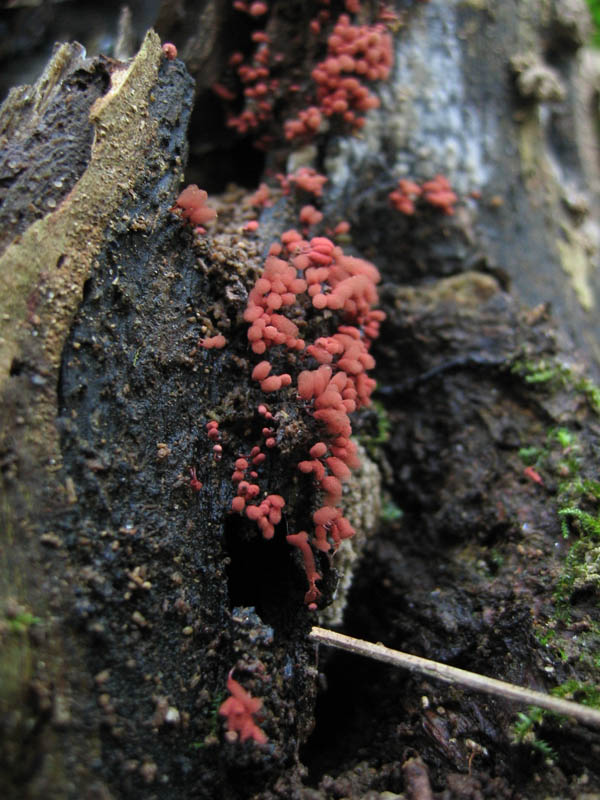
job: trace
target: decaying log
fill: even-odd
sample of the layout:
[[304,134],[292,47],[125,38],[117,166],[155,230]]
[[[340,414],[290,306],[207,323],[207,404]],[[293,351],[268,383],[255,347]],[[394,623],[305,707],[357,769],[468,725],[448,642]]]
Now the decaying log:
[[[175,41],[197,83],[191,173],[220,184],[217,221],[205,238],[194,235],[173,209],[186,166],[195,85],[181,60],[166,60],[152,31],[132,61],[85,57],[80,45],[60,45],[38,83],[13,90],[0,111],[0,467],[0,784],[12,798],[357,797],[386,791],[438,796],[541,797],[599,790],[598,734],[574,723],[532,714],[519,727],[512,706],[315,650],[307,637],[315,617],[303,604],[306,576],[284,536],[301,528],[315,506],[315,488],[298,478],[297,457],[309,440],[310,415],[292,392],[277,402],[278,447],[261,488],[286,494],[286,514],[272,541],[263,540],[248,521],[231,513],[231,464],[261,436],[260,390],[248,377],[257,359],[248,350],[244,309],[270,244],[298,221],[294,197],[274,192],[275,204],[257,213],[245,189],[225,184],[233,177],[281,171],[307,161],[328,173],[324,226],[350,220],[348,249],[381,269],[380,299],[388,318],[375,345],[377,401],[355,416],[363,466],[346,488],[347,512],[363,536],[344,564],[317,553],[324,604],[332,600],[339,582],[343,603],[322,612],[351,635],[577,700],[593,701],[599,647],[597,545],[588,528],[598,516],[597,469],[600,393],[591,379],[598,369],[597,181],[594,59],[583,46],[586,25],[579,2],[397,2],[396,70],[359,137],[329,130],[313,149],[279,144],[246,164],[251,142],[240,144],[225,123],[228,110],[212,93],[242,28],[229,4],[220,2],[162,4],[160,32]],[[387,198],[400,176],[424,179],[445,171],[460,198],[453,217],[431,208],[403,218]],[[219,714],[229,670],[261,704],[267,744],[234,741]],[[300,72],[310,61],[302,36],[287,37],[310,10],[287,3],[272,3],[268,34]],[[206,432],[207,421],[218,420],[224,455],[219,461]],[[197,342],[218,333],[228,338],[224,350],[205,350]],[[301,100],[293,93],[276,109],[280,125]],[[243,231],[249,216],[261,217],[257,235]]]

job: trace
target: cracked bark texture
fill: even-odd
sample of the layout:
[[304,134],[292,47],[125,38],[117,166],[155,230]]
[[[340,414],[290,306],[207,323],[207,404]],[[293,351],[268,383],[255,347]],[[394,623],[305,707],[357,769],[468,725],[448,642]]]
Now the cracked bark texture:
[[[0,319],[2,538],[0,554],[0,782],[14,798],[343,797],[574,797],[600,791],[600,733],[546,716],[519,740],[513,705],[438,685],[345,655],[317,654],[304,638],[312,619],[302,605],[305,577],[281,530],[270,543],[224,512],[231,502],[230,464],[214,462],[203,424],[219,418],[227,453],[242,452],[261,429],[241,313],[268,246],[297,216],[292,197],[264,210],[257,238],[240,233],[249,212],[246,189],[225,185],[230,180],[256,185],[264,170],[285,168],[285,147],[259,154],[224,127],[224,111],[209,89],[249,29],[224,1],[163,4],[156,21],[162,38],[174,40],[186,62],[164,60],[157,35],[149,32],[131,61],[86,56],[78,44],[59,45],[37,84],[12,90],[0,112]],[[583,3],[554,1],[432,3],[397,2],[396,68],[361,136],[324,135],[310,157],[330,177],[322,204],[326,223],[350,220],[353,252],[372,260],[382,272],[381,305],[389,315],[376,346],[377,402],[354,422],[366,465],[349,490],[349,503],[366,534],[342,622],[346,632],[541,690],[567,685],[580,701],[599,683],[597,547],[574,526],[563,540],[557,508],[571,504],[597,516],[597,498],[579,486],[597,479],[600,401],[591,379],[599,373],[597,65],[585,46],[587,19]],[[302,522],[315,496],[296,478],[296,455],[308,436],[302,410],[291,395],[277,405],[282,441],[263,488],[288,491],[289,526]],[[226,741],[218,712],[229,669],[264,703],[265,747]],[[390,208],[386,195],[402,174],[422,179],[445,172],[461,199],[453,218],[428,210],[406,219]],[[185,172],[218,197],[219,222],[204,241],[196,240],[170,211]],[[267,29],[303,66],[303,38],[289,35],[315,11],[305,3],[273,3]],[[230,342],[223,351],[197,351],[197,337],[219,332]],[[337,569],[322,562],[325,595],[334,592]],[[189,489],[189,467],[196,466],[205,487],[196,494]]]

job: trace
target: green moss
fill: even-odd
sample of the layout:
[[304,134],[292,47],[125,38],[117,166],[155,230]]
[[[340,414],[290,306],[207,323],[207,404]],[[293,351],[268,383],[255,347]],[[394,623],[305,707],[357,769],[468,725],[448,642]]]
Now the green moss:
[[400,519],[403,515],[403,512],[393,501],[389,500],[382,503],[381,518],[383,521],[390,522]]
[[536,638],[541,645],[549,649],[552,653],[552,657],[557,659],[564,663],[569,662],[569,646],[570,642],[559,635],[556,627],[558,623],[556,619],[552,619],[544,626],[539,626],[535,631]]
[[581,465],[581,448],[576,434],[572,431],[565,427],[553,427],[548,430],[544,445],[533,445],[520,448],[518,452],[520,459],[525,466],[532,466],[544,473],[551,473],[558,479],[559,491],[559,507],[569,505],[572,500],[568,499],[577,495],[567,492],[575,478],[579,476]]
[[547,626],[549,627],[538,629],[534,631],[536,638],[541,645],[545,647],[549,646],[555,638],[557,634],[555,628]]
[[600,515],[594,516],[578,508],[572,507],[568,508],[563,508],[559,510],[559,516],[562,517],[561,526],[564,538],[568,538],[569,534],[569,529],[567,519],[575,520],[583,534],[591,537],[600,539]]
[[532,366],[530,372],[524,375],[525,382],[530,384],[539,383],[562,382],[563,375],[561,368],[554,366],[546,366],[543,362],[538,365]]
[[39,624],[41,620],[23,607],[12,601],[7,605],[7,609],[0,620],[0,671],[0,710],[5,712],[19,706],[22,696],[26,691],[27,681],[31,678],[34,658],[27,632],[34,624]]
[[542,359],[538,361],[532,361],[524,359],[519,359],[512,364],[511,373],[520,376],[528,385],[539,385],[550,391],[555,391],[562,388],[567,388],[583,396],[590,407],[596,414],[600,415],[600,388],[589,379],[576,374],[572,369],[565,365],[552,359]]
[[584,379],[578,383],[579,385],[586,396],[591,407],[600,415],[600,388],[587,379]]
[[[573,636],[568,627],[564,627],[563,623],[556,614],[554,619],[549,620],[545,625],[536,624],[535,635],[540,644],[549,650],[553,659],[557,659],[564,663],[577,664],[579,670],[590,672],[594,679],[600,668],[600,623],[595,623],[586,617],[585,627],[578,630],[577,635]],[[570,608],[567,604],[567,612],[570,613]]]
[[594,26],[593,42],[596,46],[600,46],[600,0],[587,0],[588,5],[593,20]]
[[489,559],[493,569],[492,571],[494,575],[503,566],[505,561],[505,557],[500,553],[498,549],[492,548],[489,554]]
[[513,726],[513,738],[516,743],[528,745],[533,750],[539,753],[546,759],[550,761],[555,761],[557,757],[556,753],[548,743],[538,735],[539,728],[543,722],[546,712],[536,706],[529,706],[526,712],[519,712],[517,719]]
[[[572,531],[567,520],[571,520],[571,526],[581,536],[571,546],[556,584],[554,596],[556,608],[555,618],[566,623],[571,621],[573,595],[577,590],[592,594],[595,599],[596,605],[600,606],[600,527],[600,516],[594,516],[577,508],[565,508],[558,513],[562,518],[563,535],[568,538]],[[590,635],[583,635],[579,638],[583,646],[585,642],[595,649],[597,645],[595,633],[600,634],[600,627],[596,633],[591,625]],[[600,662],[600,653],[592,656],[592,660]]]
[[8,630],[14,634],[25,634],[31,625],[38,624],[42,621],[29,612],[25,611],[16,615],[15,617],[7,620]]
[[382,403],[378,401],[374,401],[372,405],[377,414],[377,430],[376,435],[372,438],[372,442],[377,445],[385,443],[389,440],[390,430],[390,421],[386,410]]
[[545,451],[541,448],[533,446],[519,449],[519,456],[524,464],[527,466],[534,466],[542,457]]
[[[550,475],[556,486],[555,502],[563,536],[571,544],[555,584],[554,595],[555,610],[554,621],[565,624],[571,623],[573,598],[578,592],[594,605],[600,605],[600,482],[583,474],[583,470],[587,469],[586,450],[577,432],[565,425],[548,428],[544,441],[523,447],[519,451],[519,457],[526,466],[534,467],[544,479]],[[521,362],[514,369],[527,383],[567,389],[581,393],[592,409],[596,411],[598,389],[585,379],[575,376],[562,365],[550,365],[546,362],[530,363]],[[579,657],[571,645],[559,646],[557,636],[549,634],[542,644],[551,642],[556,656],[565,660]],[[595,660],[596,646],[590,639],[590,646],[585,653],[582,645],[580,652],[587,662]],[[577,638],[581,644],[587,637],[583,634]]]
[[219,716],[219,709],[228,694],[225,692],[220,692],[215,697],[210,704],[210,712],[208,716],[208,731],[203,741],[194,741],[190,743],[189,747],[194,750],[199,750],[207,747],[212,740],[218,741],[219,720],[223,718]]
[[[570,548],[563,567],[557,581],[554,596],[556,608],[555,616],[560,621],[569,622],[571,618],[571,599],[575,590],[591,584],[590,577],[588,573],[589,561],[588,557],[589,549],[589,542],[585,539],[579,539]],[[598,566],[594,558],[594,573],[597,573]]]
[[[546,759],[550,761],[557,761],[557,755],[551,746],[539,735],[540,729],[547,718],[554,718],[560,723],[564,718],[552,712],[546,711],[536,706],[529,706],[526,712],[520,712],[512,728],[513,740],[517,743],[527,745],[533,750],[539,753]],[[595,708],[600,708],[600,687],[589,681],[583,682],[571,679],[550,690],[553,696],[568,699]]]
[[594,684],[590,682],[581,682],[574,679],[570,679],[551,690],[551,694],[558,697],[568,699],[595,708],[600,708],[600,686]]
[[[573,595],[578,591],[585,592],[594,604],[594,596],[600,597],[600,483],[582,474],[587,465],[585,454],[586,450],[577,432],[570,427],[563,425],[549,428],[542,442],[528,445],[519,449],[519,457],[526,466],[535,468],[545,480],[550,475],[556,487],[555,501],[564,539],[573,540],[555,585],[554,594],[555,610],[554,621],[567,624],[571,621]],[[512,368],[526,383],[543,386],[547,389],[562,388],[581,393],[592,409],[596,411],[598,389],[585,379],[575,375],[563,365],[546,362],[520,362]],[[552,637],[555,654],[562,660],[573,657],[573,647],[559,648],[553,636],[540,643],[547,644]]]
[[569,448],[575,446],[577,443],[577,437],[571,432],[565,428],[561,427],[554,430],[553,433],[555,440],[560,444],[563,449]]

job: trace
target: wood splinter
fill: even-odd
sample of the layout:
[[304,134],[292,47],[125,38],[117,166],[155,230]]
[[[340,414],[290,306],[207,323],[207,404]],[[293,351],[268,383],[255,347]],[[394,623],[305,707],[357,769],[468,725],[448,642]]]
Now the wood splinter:
[[527,704],[536,706],[561,715],[572,717],[585,724],[600,728],[600,711],[578,703],[554,697],[545,693],[523,687],[389,648],[381,644],[376,644],[318,627],[313,627],[309,636],[312,641],[361,655],[437,679],[445,682]]

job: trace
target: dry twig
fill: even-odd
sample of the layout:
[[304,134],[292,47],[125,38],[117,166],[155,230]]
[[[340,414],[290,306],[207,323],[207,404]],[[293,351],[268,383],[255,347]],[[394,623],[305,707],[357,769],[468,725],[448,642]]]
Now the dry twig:
[[580,722],[600,728],[600,711],[574,702],[554,697],[544,693],[499,680],[392,649],[380,644],[376,644],[314,626],[309,636],[314,642],[327,645],[361,655],[437,679],[467,688],[542,708],[556,713],[575,718]]

